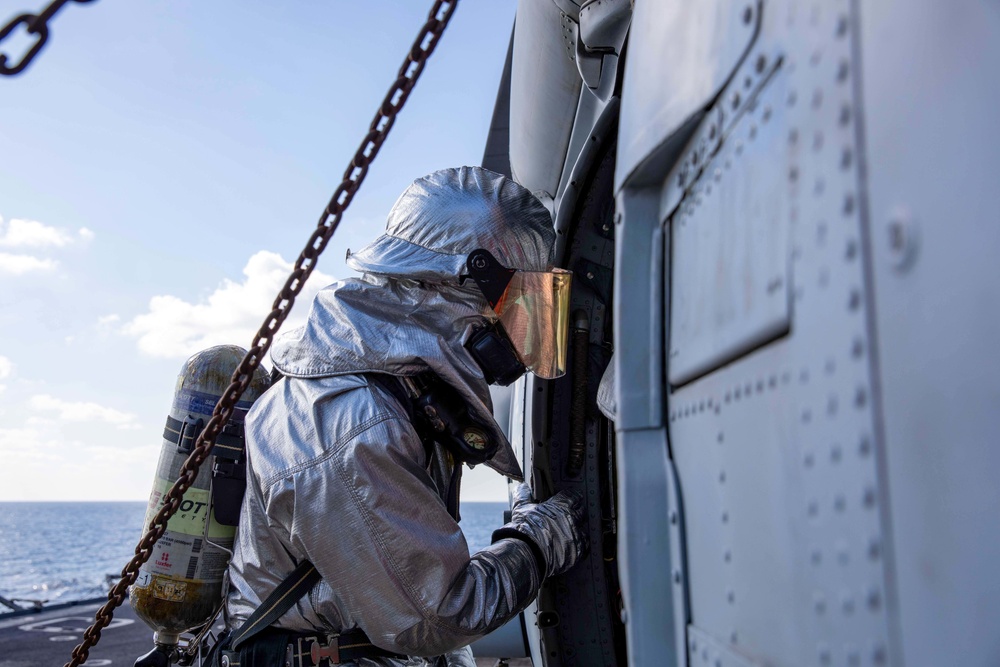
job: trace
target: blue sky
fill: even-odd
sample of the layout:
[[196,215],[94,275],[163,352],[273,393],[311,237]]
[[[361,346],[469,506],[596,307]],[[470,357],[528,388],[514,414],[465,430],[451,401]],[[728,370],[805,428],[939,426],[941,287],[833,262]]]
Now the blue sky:
[[[432,3],[419,1],[318,2],[104,0],[86,4],[68,3],[52,23],[50,43],[21,77],[0,79],[0,500],[144,500],[148,495],[176,373],[187,355],[217,342],[247,345],[345,168]],[[464,0],[326,253],[287,326],[302,320],[311,294],[335,278],[348,276],[343,255],[380,233],[389,206],[412,179],[439,168],[480,162],[515,11],[513,0]],[[481,467],[468,476],[462,492],[470,500],[506,498],[501,478]],[[0,2],[0,21],[41,3]]]

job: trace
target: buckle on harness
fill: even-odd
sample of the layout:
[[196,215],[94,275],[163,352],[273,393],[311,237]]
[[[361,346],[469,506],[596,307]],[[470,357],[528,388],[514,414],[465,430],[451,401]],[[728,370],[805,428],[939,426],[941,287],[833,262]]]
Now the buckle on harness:
[[339,647],[337,639],[339,635],[333,635],[328,635],[328,642],[325,646],[318,637],[312,639],[312,643],[310,647],[310,656],[314,665],[320,666],[322,659],[328,659],[332,665],[340,664]]

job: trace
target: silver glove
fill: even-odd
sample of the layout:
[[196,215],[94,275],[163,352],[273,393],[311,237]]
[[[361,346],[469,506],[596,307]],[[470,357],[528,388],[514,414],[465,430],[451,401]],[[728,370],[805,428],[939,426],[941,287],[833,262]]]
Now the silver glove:
[[493,533],[493,542],[506,538],[522,539],[530,545],[538,561],[540,575],[544,578],[564,572],[570,568],[586,553],[588,546],[583,499],[575,493],[562,491],[542,503],[534,502],[529,485],[521,483],[514,492],[511,521]]

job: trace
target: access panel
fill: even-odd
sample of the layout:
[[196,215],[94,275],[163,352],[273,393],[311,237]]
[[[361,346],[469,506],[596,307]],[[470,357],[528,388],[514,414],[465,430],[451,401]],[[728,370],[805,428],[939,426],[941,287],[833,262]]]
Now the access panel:
[[[736,134],[718,159],[708,167],[676,214],[671,225],[672,245],[670,293],[671,305],[668,374],[670,385],[679,385],[710,371],[789,331],[791,282],[786,178],[790,157],[783,125],[772,117],[777,107],[765,106],[758,119],[745,119],[735,128],[748,135]],[[767,99],[782,99],[784,77],[780,67],[767,86]]]

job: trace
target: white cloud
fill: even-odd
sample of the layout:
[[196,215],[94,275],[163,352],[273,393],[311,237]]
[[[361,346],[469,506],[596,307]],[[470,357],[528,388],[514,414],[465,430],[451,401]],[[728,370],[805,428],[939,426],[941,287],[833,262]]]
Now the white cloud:
[[28,403],[29,407],[36,412],[55,413],[59,420],[69,422],[103,422],[111,424],[121,429],[133,429],[140,428],[135,415],[99,405],[91,402],[81,402],[65,401],[46,394],[32,396]]
[[46,247],[64,247],[73,243],[78,240],[90,240],[94,236],[91,230],[82,227],[75,235],[65,229],[49,226],[37,221],[22,219],[11,219],[6,225],[0,216],[0,247],[17,248],[31,247],[35,248]]
[[[280,255],[267,251],[261,251],[251,256],[243,270],[244,280],[238,283],[227,279],[209,296],[197,303],[191,303],[172,295],[155,296],[150,300],[148,312],[134,318],[122,327],[123,332],[138,339],[138,348],[150,356],[169,358],[185,358],[210,346],[221,344],[234,344],[246,347],[270,310],[275,297],[293,268],[293,264],[284,260]],[[312,298],[320,288],[332,282],[332,277],[315,271],[297,300],[300,305],[293,310],[293,315],[282,327],[287,328],[301,322]]]
[[[12,219],[6,223],[0,216],[0,248],[19,249],[48,249],[61,248],[78,243],[89,243],[94,237],[94,233],[86,228],[80,228],[75,234],[63,228],[53,227],[34,220]],[[30,272],[51,271],[59,265],[53,259],[32,254],[0,252],[0,273],[22,275]]]
[[0,252],[0,272],[16,275],[20,275],[34,271],[50,271],[56,268],[57,262],[51,259],[43,259],[28,255],[19,255]]

